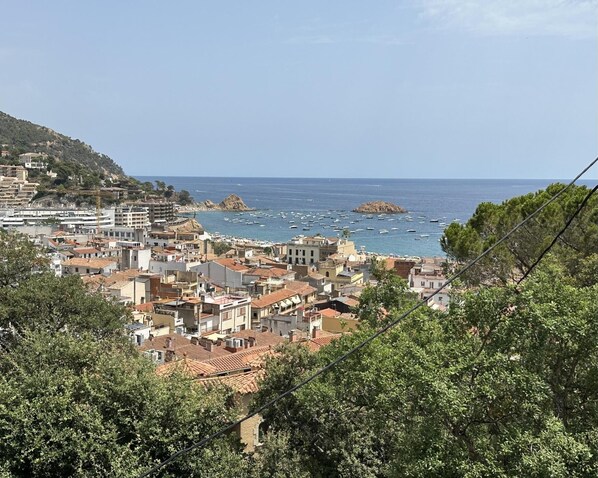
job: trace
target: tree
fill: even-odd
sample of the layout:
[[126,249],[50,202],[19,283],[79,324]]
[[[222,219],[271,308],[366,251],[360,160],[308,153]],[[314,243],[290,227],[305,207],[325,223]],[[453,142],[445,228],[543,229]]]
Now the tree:
[[195,201],[194,200],[191,196],[188,190],[182,189],[178,194],[178,203],[183,206],[191,204]]
[[120,305],[109,302],[99,294],[93,294],[87,291],[79,276],[58,277],[50,273],[32,275],[19,282],[19,287],[8,287],[0,288],[0,328],[7,328],[20,335],[28,331],[44,331],[49,333],[66,332],[75,335],[86,333],[98,338],[117,338],[122,336],[122,331],[128,317],[126,309]]
[[347,228],[343,228],[341,235],[342,238],[344,239],[348,239],[351,237],[351,233],[349,229]]
[[159,192],[164,192],[166,189],[166,183],[163,181],[159,180],[155,180],[156,187]]
[[[552,203],[480,262],[464,278],[471,284],[488,283],[492,282],[506,284],[519,277],[528,270],[542,251],[546,248],[579,206],[589,192],[585,186],[573,186],[556,201]],[[479,205],[471,219],[464,225],[453,223],[447,227],[441,241],[442,248],[450,258],[460,264],[467,263],[496,243],[505,234],[554,195],[566,186],[559,184],[552,184],[544,190],[510,199],[501,204],[483,203]],[[585,257],[598,252],[598,199],[595,195],[589,201],[585,209],[573,222],[570,227],[561,237],[553,252],[563,263],[572,276]]]
[[[131,347],[93,338],[85,334],[75,337],[65,334],[36,333],[27,333],[21,343],[8,353],[0,354],[0,470],[6,470],[14,477],[57,476],[92,477],[101,476],[130,477],[137,476],[145,469],[216,430],[219,426],[236,416],[236,411],[226,405],[230,397],[224,389],[207,390],[180,376],[158,377],[149,361],[142,357]],[[156,476],[244,476],[247,464],[240,452],[238,441],[230,435],[213,442],[205,448],[181,457]]]
[[15,287],[28,278],[37,270],[42,270],[47,267],[48,261],[39,248],[37,247],[23,235],[16,232],[8,232],[0,229],[0,288],[9,286]]

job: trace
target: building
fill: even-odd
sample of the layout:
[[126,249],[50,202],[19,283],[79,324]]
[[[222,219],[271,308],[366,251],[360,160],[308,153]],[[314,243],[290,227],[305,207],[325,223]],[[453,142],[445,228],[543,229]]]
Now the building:
[[19,155],[19,160],[22,165],[27,169],[38,169],[42,170],[47,168],[47,163],[48,155],[45,153],[25,153]]
[[73,258],[62,262],[62,270],[63,276],[74,274],[82,275],[94,275],[99,274],[106,275],[110,275],[118,269],[118,263],[115,259],[107,258],[97,258],[93,259],[85,258]]
[[295,311],[302,303],[301,295],[297,291],[284,288],[277,291],[254,298],[251,305],[251,322],[253,328],[260,326],[264,318],[274,315],[288,315]]
[[428,305],[435,308],[444,309],[449,305],[449,289],[444,289],[432,297],[430,297],[435,290],[443,286],[446,281],[441,259],[428,259],[413,267],[410,273],[408,281],[411,290],[417,293],[421,300],[430,298]]
[[13,177],[23,181],[26,181],[28,177],[27,169],[22,166],[10,165],[0,165],[0,176]]
[[347,239],[335,237],[329,238],[321,236],[305,237],[300,236],[287,243],[287,263],[295,265],[314,265],[329,258],[332,255],[337,255],[348,260],[354,260],[357,253],[353,242]]
[[4,176],[0,175],[0,207],[23,207],[28,205],[36,193],[38,184],[29,182],[24,179],[19,179],[15,177]]
[[251,329],[251,298],[247,296],[235,294],[226,294],[218,296],[211,294],[207,294],[202,297],[202,311],[199,321],[199,333],[204,334],[213,331],[223,334],[229,334],[249,329]]
[[135,206],[142,207],[147,209],[150,223],[163,222],[171,222],[175,220],[176,216],[175,214],[174,203],[169,201],[146,201],[142,202],[138,202],[134,204]]
[[329,259],[318,264],[319,273],[325,276],[326,280],[331,282],[335,288],[347,285],[357,285],[363,283],[363,272],[353,268],[346,266],[344,262],[331,259]]
[[149,218],[149,213],[147,208],[133,205],[126,205],[124,206],[120,206],[115,209],[115,218],[114,222],[116,227],[125,227],[135,229],[142,229],[149,228],[151,225]]

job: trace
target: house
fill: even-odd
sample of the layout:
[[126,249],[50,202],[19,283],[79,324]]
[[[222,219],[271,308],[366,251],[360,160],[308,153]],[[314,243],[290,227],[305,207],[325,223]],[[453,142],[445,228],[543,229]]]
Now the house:
[[118,261],[110,258],[97,258],[93,259],[89,258],[73,258],[62,262],[62,272],[64,276],[72,274],[85,275],[91,275],[100,274],[108,276],[118,269]]
[[327,280],[331,282],[335,288],[346,285],[358,285],[363,283],[363,272],[345,265],[346,264],[342,261],[331,259],[327,259],[326,261],[319,263],[318,267],[319,273],[325,276]]
[[444,273],[443,260],[431,258],[423,261],[412,268],[409,277],[409,285],[411,290],[417,293],[420,299],[429,299],[428,305],[435,308],[444,309],[449,305],[449,288],[444,289],[433,297],[430,297],[434,291],[444,285],[446,281],[446,277]]
[[302,305],[302,300],[300,294],[294,290],[284,288],[253,299],[251,305],[251,321],[252,327],[259,327],[263,318],[276,314],[286,315],[291,313],[296,310],[298,306]]
[[229,294],[215,295],[211,293],[202,296],[202,312],[199,318],[199,332],[203,334],[215,331],[224,334],[228,334],[235,333],[252,328],[251,318],[250,314],[252,305],[251,297],[247,295],[233,294]]

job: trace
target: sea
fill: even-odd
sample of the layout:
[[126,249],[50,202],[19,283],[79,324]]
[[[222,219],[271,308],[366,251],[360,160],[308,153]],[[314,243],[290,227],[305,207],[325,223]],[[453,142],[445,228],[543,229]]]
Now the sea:
[[[358,250],[387,255],[404,256],[444,256],[439,242],[444,230],[451,222],[466,223],[481,202],[500,203],[509,198],[539,190],[554,182],[569,182],[564,180],[460,179],[432,179],[260,178],[238,177],[168,177],[142,176],[136,178],[142,181],[163,181],[177,190],[186,189],[198,201],[211,200],[217,204],[230,194],[237,194],[254,211],[240,213],[215,211],[191,213],[210,234],[278,243],[285,242],[298,235],[308,236],[319,234],[329,237],[341,236],[343,229],[347,229]],[[379,200],[392,202],[408,210],[406,214],[369,215],[350,212],[362,203]],[[593,187],[594,181],[581,181],[578,183]]]

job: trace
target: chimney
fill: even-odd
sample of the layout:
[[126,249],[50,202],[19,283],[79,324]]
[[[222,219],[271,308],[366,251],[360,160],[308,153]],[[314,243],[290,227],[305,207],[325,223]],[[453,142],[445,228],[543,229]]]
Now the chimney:
[[320,332],[321,332],[319,328],[315,327],[312,330],[312,338],[314,339],[320,337]]
[[256,343],[256,338],[252,336],[248,337],[248,342],[250,347],[254,347]]
[[167,337],[165,342],[165,346],[167,349],[171,349],[173,344],[173,339],[171,337]]
[[213,350],[214,343],[210,340],[208,340],[205,345],[205,349],[209,352],[212,352]]
[[294,329],[292,330],[290,330],[289,333],[288,332],[290,342],[296,342],[299,340],[298,331],[299,330]]

